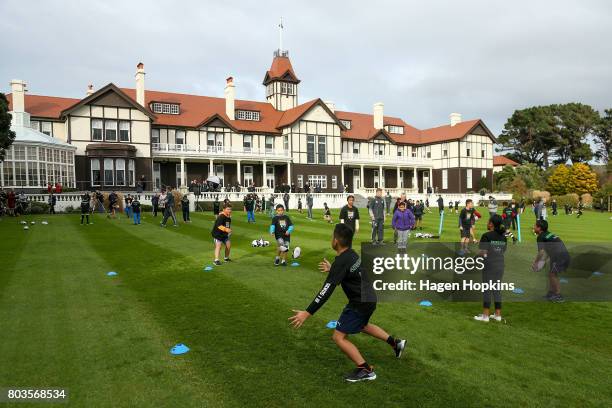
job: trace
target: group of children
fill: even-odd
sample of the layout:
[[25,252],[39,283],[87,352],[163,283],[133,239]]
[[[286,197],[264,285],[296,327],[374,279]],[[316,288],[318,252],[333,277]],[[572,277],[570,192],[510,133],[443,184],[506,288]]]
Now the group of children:
[[[290,249],[291,237],[294,227],[292,220],[285,212],[285,208],[283,204],[277,204],[275,207],[275,214],[272,218],[269,229],[269,233],[274,236],[277,246],[276,254],[274,262],[274,266],[287,266],[287,255]],[[224,262],[231,262],[230,254],[231,248],[231,242],[230,237],[232,232],[231,225],[232,204],[226,199],[221,212],[216,211],[216,217],[211,234],[215,244],[214,253],[214,265],[221,265],[220,257],[221,249],[224,248]],[[250,223],[251,217],[249,214],[248,221]]]

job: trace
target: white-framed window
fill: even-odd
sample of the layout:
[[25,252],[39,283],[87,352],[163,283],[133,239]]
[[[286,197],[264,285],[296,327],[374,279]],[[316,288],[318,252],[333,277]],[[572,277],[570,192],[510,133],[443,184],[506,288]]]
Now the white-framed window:
[[153,178],[155,190],[161,188],[160,162],[154,162],[153,165]]
[[129,142],[130,140],[130,122],[128,121],[120,121],[119,124],[119,140],[123,142]]
[[105,141],[117,141],[117,121],[113,120],[106,120],[105,123]]
[[341,119],[340,121],[344,127],[345,126],[349,131],[351,128],[351,121],[349,120],[343,120]]
[[135,161],[131,158],[128,162],[128,185],[131,186],[135,186]]
[[222,164],[215,164],[214,167],[214,174],[219,177],[220,181],[220,186],[224,186],[224,165]]
[[244,166],[243,167],[243,185],[246,186],[250,186],[253,181],[253,176],[254,170],[252,165],[246,165]]
[[236,113],[236,119],[242,120],[255,121],[259,121],[260,119],[260,112],[258,111],[244,110],[237,110]]
[[287,94],[288,92],[288,83],[284,82],[281,82],[281,94]]
[[185,130],[181,130],[177,129],[175,132],[175,141],[177,145],[184,145],[185,143]]
[[324,136],[318,136],[318,145],[317,149],[318,157],[318,163],[321,164],[325,164],[326,162],[326,137]]
[[113,159],[107,158],[108,159],[104,159],[104,185],[106,186],[110,186],[114,185],[114,166]]
[[308,178],[309,185],[312,187],[315,187],[320,185],[320,187],[326,189],[327,187],[327,176],[325,175],[309,175]]
[[274,85],[275,84],[271,83],[266,86],[266,95],[267,97],[271,96],[274,92]]
[[472,187],[472,169],[466,169],[466,188],[471,189]]
[[151,132],[151,143],[158,144],[160,143],[160,130],[158,129],[152,129]]
[[403,152],[404,148],[403,146],[397,146],[397,156],[399,157],[403,156]]
[[165,103],[159,102],[155,102],[150,105],[152,110],[154,113],[167,114],[174,114],[176,115],[180,113],[179,105],[177,104]]
[[207,147],[209,152],[222,152],[223,150],[223,142],[224,134],[220,133],[208,132],[207,135]]
[[103,139],[103,120],[99,119],[92,119],[91,122],[91,140],[94,141],[102,141]]
[[448,171],[447,169],[443,169],[442,172],[442,189],[448,189]]
[[288,152],[289,150],[289,137],[288,135],[284,135],[283,142],[283,147],[285,152]]
[[418,151],[416,146],[411,146],[411,157],[416,158],[417,156],[417,151]]
[[53,136],[52,122],[41,122],[41,132],[49,136]]
[[295,93],[295,85],[291,83],[287,83],[287,94],[290,95],[294,95]]
[[243,135],[243,148],[244,152],[251,152],[252,148],[252,135],[245,135],[247,134]]
[[274,149],[274,136],[266,136],[265,139],[265,152],[268,153],[272,153]]
[[486,157],[486,153],[485,149],[481,149],[481,158],[485,158]]
[[466,157],[470,157],[471,153],[471,150],[468,146],[466,149]]
[[332,187],[332,189],[337,189],[338,187],[338,182],[337,177],[336,175],[332,175],[331,183]]
[[40,121],[31,120],[30,123],[30,127],[35,130],[40,131]]
[[311,164],[315,163],[315,136],[313,135],[307,135],[307,164]]
[[425,149],[425,157],[427,158],[431,158],[431,146],[425,146],[424,151]]
[[125,159],[116,159],[115,166],[116,172],[115,170],[116,185],[121,186],[125,186],[126,182],[125,177]]
[[443,157],[448,157],[448,148],[444,147],[442,153],[443,153]]
[[379,170],[374,170],[373,173],[374,183],[374,187],[377,188],[381,187],[379,181]]
[[374,143],[374,155],[377,156],[384,156],[384,144],[380,143]]
[[402,126],[390,125],[387,127],[389,133],[398,134],[403,134],[404,132],[404,127]]
[[360,142],[353,142],[352,151],[353,154],[357,154],[357,156],[360,152]]
[[303,175],[297,175],[297,184],[298,188],[303,188],[304,186],[303,179]]

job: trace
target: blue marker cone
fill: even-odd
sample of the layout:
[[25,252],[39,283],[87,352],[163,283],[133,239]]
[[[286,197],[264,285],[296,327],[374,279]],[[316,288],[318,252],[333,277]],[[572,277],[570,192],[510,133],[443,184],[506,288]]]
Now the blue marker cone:
[[206,271],[212,271],[213,269],[213,267],[208,265],[206,266],[205,266],[203,270]]
[[337,321],[333,320],[331,321],[329,321],[326,325],[327,328],[331,329],[335,329],[337,325]]
[[520,288],[518,288],[518,287],[514,289],[513,292],[513,293],[518,294],[524,294],[524,290]]
[[431,302],[427,300],[423,300],[418,304],[421,306],[427,307],[431,307],[432,306],[432,302]]
[[293,267],[296,267],[300,265],[298,262],[295,262],[291,263],[292,268]]
[[186,352],[190,351],[189,347],[181,343],[179,343],[170,349],[170,353],[174,355],[178,355],[188,353]]
[[598,271],[595,271],[591,274],[594,276],[601,276],[605,275],[603,273]]
[[113,271],[111,271],[107,273],[107,276],[116,276],[117,274],[117,272]]
[[567,284],[569,282],[568,279],[564,278],[560,278],[559,280],[561,284],[562,283]]

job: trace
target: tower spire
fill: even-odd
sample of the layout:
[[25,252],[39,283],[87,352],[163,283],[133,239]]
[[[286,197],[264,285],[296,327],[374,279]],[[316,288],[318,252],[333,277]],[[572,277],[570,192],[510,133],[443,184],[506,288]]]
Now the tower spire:
[[283,49],[282,40],[283,24],[282,17],[280,17],[280,21],[278,26],[279,28],[279,55],[282,54]]

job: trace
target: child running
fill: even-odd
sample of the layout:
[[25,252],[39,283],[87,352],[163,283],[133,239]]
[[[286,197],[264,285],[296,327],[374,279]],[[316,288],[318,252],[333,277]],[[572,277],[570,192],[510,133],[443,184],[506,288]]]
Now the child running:
[[472,211],[473,207],[473,201],[469,198],[466,202],[466,206],[461,211],[459,217],[459,225],[461,241],[461,249],[464,253],[468,251],[468,247],[470,240],[471,235],[471,231],[473,224],[472,222],[474,215]]
[[563,302],[564,300],[560,292],[560,283],[558,275],[566,270],[569,266],[571,258],[569,253],[563,241],[556,235],[548,231],[548,222],[545,220],[537,220],[534,226],[533,230],[537,237],[538,254],[534,260],[532,267],[533,271],[537,271],[543,268],[547,257],[548,257],[550,262],[549,279],[549,290],[545,298],[553,302]]
[[[344,308],[339,318],[332,338],[345,355],[354,362],[356,368],[344,377],[347,382],[371,381],[377,378],[373,368],[362,356],[359,350],[348,338],[349,334],[365,333],[373,337],[386,342],[393,350],[396,358],[400,358],[405,347],[406,341],[390,335],[380,327],[369,322],[376,308],[376,293],[362,295],[362,274],[361,261],[358,254],[352,249],[353,230],[347,224],[336,224],[331,244],[337,255],[333,263],[324,259],[319,265],[319,269],[328,275],[320,291],[306,310],[293,310],[294,314],[289,319],[294,328],[298,328],[330,299],[336,286],[340,284],[349,302]],[[364,289],[370,285],[363,285]]]
[[328,203],[324,203],[324,220],[328,222],[328,223],[332,223],[331,212],[327,204]]
[[231,262],[230,255],[231,244],[230,239],[231,231],[231,216],[232,208],[230,203],[224,205],[222,212],[218,214],[217,218],[216,218],[212,232],[212,236],[215,244],[214,257],[215,255],[214,264],[217,265],[221,265],[220,256],[221,247],[225,246],[225,256],[224,258],[225,262]]
[[287,253],[289,252],[290,244],[290,236],[294,229],[293,224],[289,216],[285,214],[284,207],[281,203],[276,206],[276,214],[272,219],[269,231],[274,236],[277,243],[277,254],[274,263],[275,266],[287,266]]

